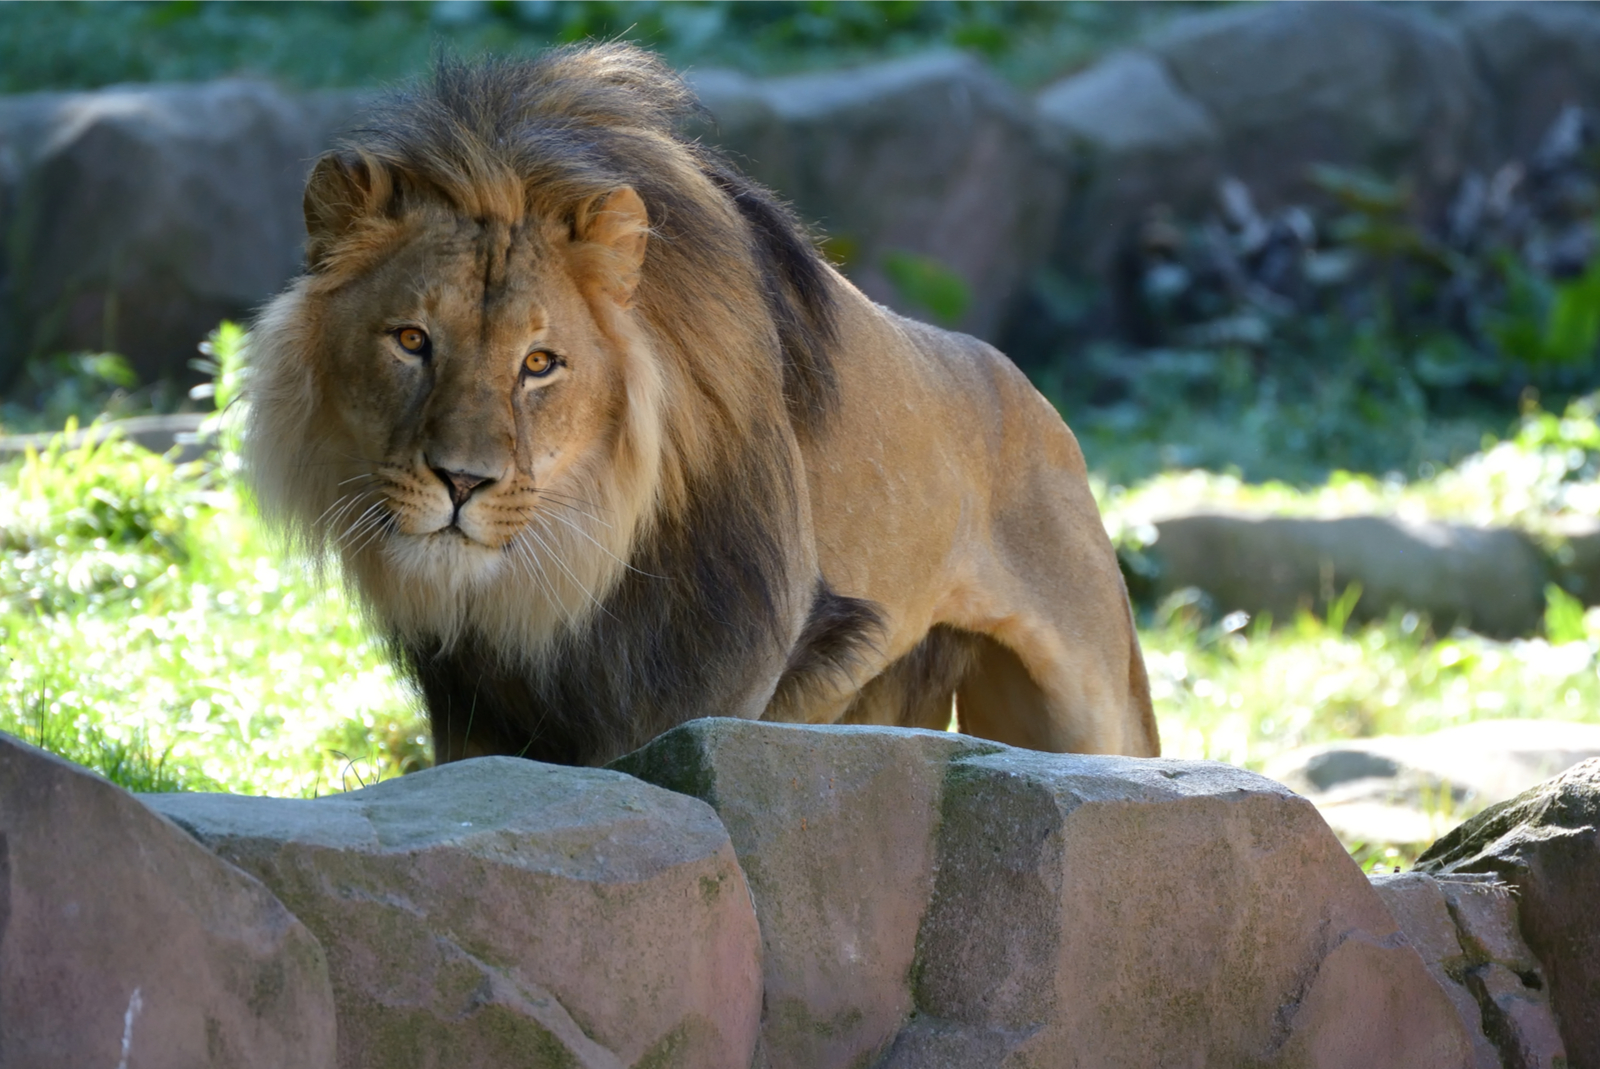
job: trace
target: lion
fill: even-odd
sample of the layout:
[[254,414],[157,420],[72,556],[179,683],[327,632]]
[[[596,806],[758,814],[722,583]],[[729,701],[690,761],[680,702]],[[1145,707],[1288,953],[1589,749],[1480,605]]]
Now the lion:
[[710,149],[678,133],[699,107],[685,83],[650,52],[616,44],[553,51],[531,60],[441,61],[431,81],[380,106],[369,123],[315,163],[304,192],[307,268],[254,322],[245,463],[262,514],[313,559],[334,562],[422,695],[440,762],[500,753],[565,764],[603,764],[690,718],[714,715],[817,724],[948,725],[987,739],[1041,750],[1157,755],[1158,736],[1128,597],[1073,434],[1013,363],[982,341],[915,322],[871,302],[824,259],[792,211]]

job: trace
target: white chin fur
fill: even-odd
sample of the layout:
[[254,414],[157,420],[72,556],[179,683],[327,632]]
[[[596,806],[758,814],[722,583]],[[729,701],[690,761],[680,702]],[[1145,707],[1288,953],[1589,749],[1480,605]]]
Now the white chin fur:
[[506,562],[502,552],[469,540],[454,530],[441,530],[425,535],[394,534],[384,540],[382,552],[386,563],[401,582],[426,584],[448,597],[491,584],[502,575]]

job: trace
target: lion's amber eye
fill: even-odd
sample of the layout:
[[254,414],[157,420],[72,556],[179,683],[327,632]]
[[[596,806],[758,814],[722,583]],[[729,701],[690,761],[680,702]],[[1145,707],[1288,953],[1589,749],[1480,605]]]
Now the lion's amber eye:
[[558,361],[554,354],[543,350],[537,350],[530,353],[525,357],[523,365],[524,370],[527,374],[537,377],[548,375],[558,365]]
[[395,331],[395,337],[400,346],[407,352],[416,355],[421,355],[426,351],[429,341],[428,336],[422,329],[414,327],[405,327]]

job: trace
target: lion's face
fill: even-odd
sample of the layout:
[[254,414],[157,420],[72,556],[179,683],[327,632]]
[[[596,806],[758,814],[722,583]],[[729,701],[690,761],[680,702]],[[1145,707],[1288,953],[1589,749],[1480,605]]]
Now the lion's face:
[[478,576],[506,566],[508,554],[537,551],[542,529],[564,525],[599,505],[585,499],[577,471],[602,458],[619,418],[625,364],[617,343],[601,330],[560,249],[498,227],[439,212],[394,256],[329,300],[329,401],[351,436],[348,530],[352,539],[382,528],[387,551],[407,571],[442,569]]
[[628,308],[645,241],[645,212],[635,193],[624,188],[572,220],[511,222],[469,216],[443,204],[423,205],[385,223],[356,265],[334,273],[273,312],[302,315],[316,340],[312,431],[310,480],[323,488],[318,537],[334,546],[392,624],[457,617],[469,600],[480,623],[486,615],[512,620],[522,646],[535,645],[604,597],[656,492],[658,374]]

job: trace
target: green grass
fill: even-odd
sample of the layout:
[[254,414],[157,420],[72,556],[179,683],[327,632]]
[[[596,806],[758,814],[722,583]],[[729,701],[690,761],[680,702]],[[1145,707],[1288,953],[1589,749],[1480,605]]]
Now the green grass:
[[133,444],[114,440],[73,449],[51,448],[0,469],[0,729],[53,750],[136,790],[215,789],[244,793],[304,796],[338,790],[427,762],[425,731],[414,700],[397,681],[378,644],[343,597],[286,559],[252,520],[226,466],[236,461],[226,452],[217,464],[176,465]]

